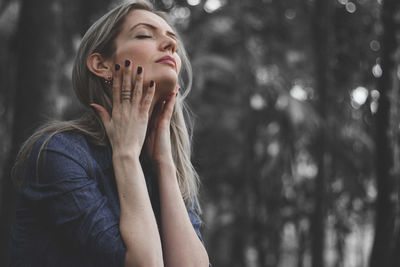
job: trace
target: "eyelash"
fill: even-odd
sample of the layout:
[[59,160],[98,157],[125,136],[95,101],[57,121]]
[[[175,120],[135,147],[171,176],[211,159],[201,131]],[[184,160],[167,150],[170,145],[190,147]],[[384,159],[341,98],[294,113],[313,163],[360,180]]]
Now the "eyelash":
[[141,39],[150,38],[152,38],[152,36],[146,35],[139,35],[135,38]]
[[[141,39],[152,38],[152,36],[146,35],[139,35],[137,36],[136,37],[136,38]],[[176,51],[177,53],[179,49],[177,47]]]

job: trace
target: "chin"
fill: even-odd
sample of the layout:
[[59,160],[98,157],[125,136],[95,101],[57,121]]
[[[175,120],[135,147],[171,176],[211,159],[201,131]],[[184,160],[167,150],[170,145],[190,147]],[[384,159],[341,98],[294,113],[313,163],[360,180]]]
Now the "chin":
[[173,79],[166,77],[159,77],[161,78],[156,78],[154,79],[156,83],[156,94],[160,97],[165,97],[175,90],[177,83],[178,80],[177,77],[171,78]]

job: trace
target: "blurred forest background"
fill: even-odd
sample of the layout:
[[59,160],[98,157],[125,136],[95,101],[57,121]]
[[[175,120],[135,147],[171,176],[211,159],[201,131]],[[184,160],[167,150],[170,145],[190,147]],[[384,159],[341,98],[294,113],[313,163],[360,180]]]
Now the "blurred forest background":
[[[362,267],[400,267],[400,96],[400,0],[159,0],[153,2],[157,8],[168,12],[183,38],[194,68],[194,86],[189,99],[196,118],[194,137],[194,162],[202,178],[203,233],[213,266],[245,267]],[[82,110],[73,95],[71,80],[72,63],[81,38],[92,22],[120,1],[110,0],[0,0],[0,206],[1,218],[0,253],[1,267],[6,260],[8,227],[14,211],[15,195],[9,175],[11,166],[21,142],[46,120],[51,118],[66,119],[77,117]]]

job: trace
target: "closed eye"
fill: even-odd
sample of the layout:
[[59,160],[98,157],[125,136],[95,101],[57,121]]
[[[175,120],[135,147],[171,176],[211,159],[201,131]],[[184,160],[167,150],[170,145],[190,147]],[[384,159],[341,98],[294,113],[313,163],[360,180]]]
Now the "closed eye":
[[139,35],[135,37],[139,39],[152,38],[152,36],[146,35]]

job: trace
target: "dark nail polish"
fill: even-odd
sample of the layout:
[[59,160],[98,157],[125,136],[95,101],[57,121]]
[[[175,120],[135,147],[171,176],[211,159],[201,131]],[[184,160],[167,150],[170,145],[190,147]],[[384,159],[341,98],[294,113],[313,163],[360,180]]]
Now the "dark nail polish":
[[142,68],[140,65],[137,69],[137,74],[141,74],[142,70]]
[[118,71],[120,69],[120,65],[118,64],[115,65],[115,70]]
[[153,87],[154,83],[153,79],[152,81],[151,79],[150,86],[151,87]]
[[125,63],[125,67],[128,67],[130,65],[130,61],[128,60],[126,60]]

